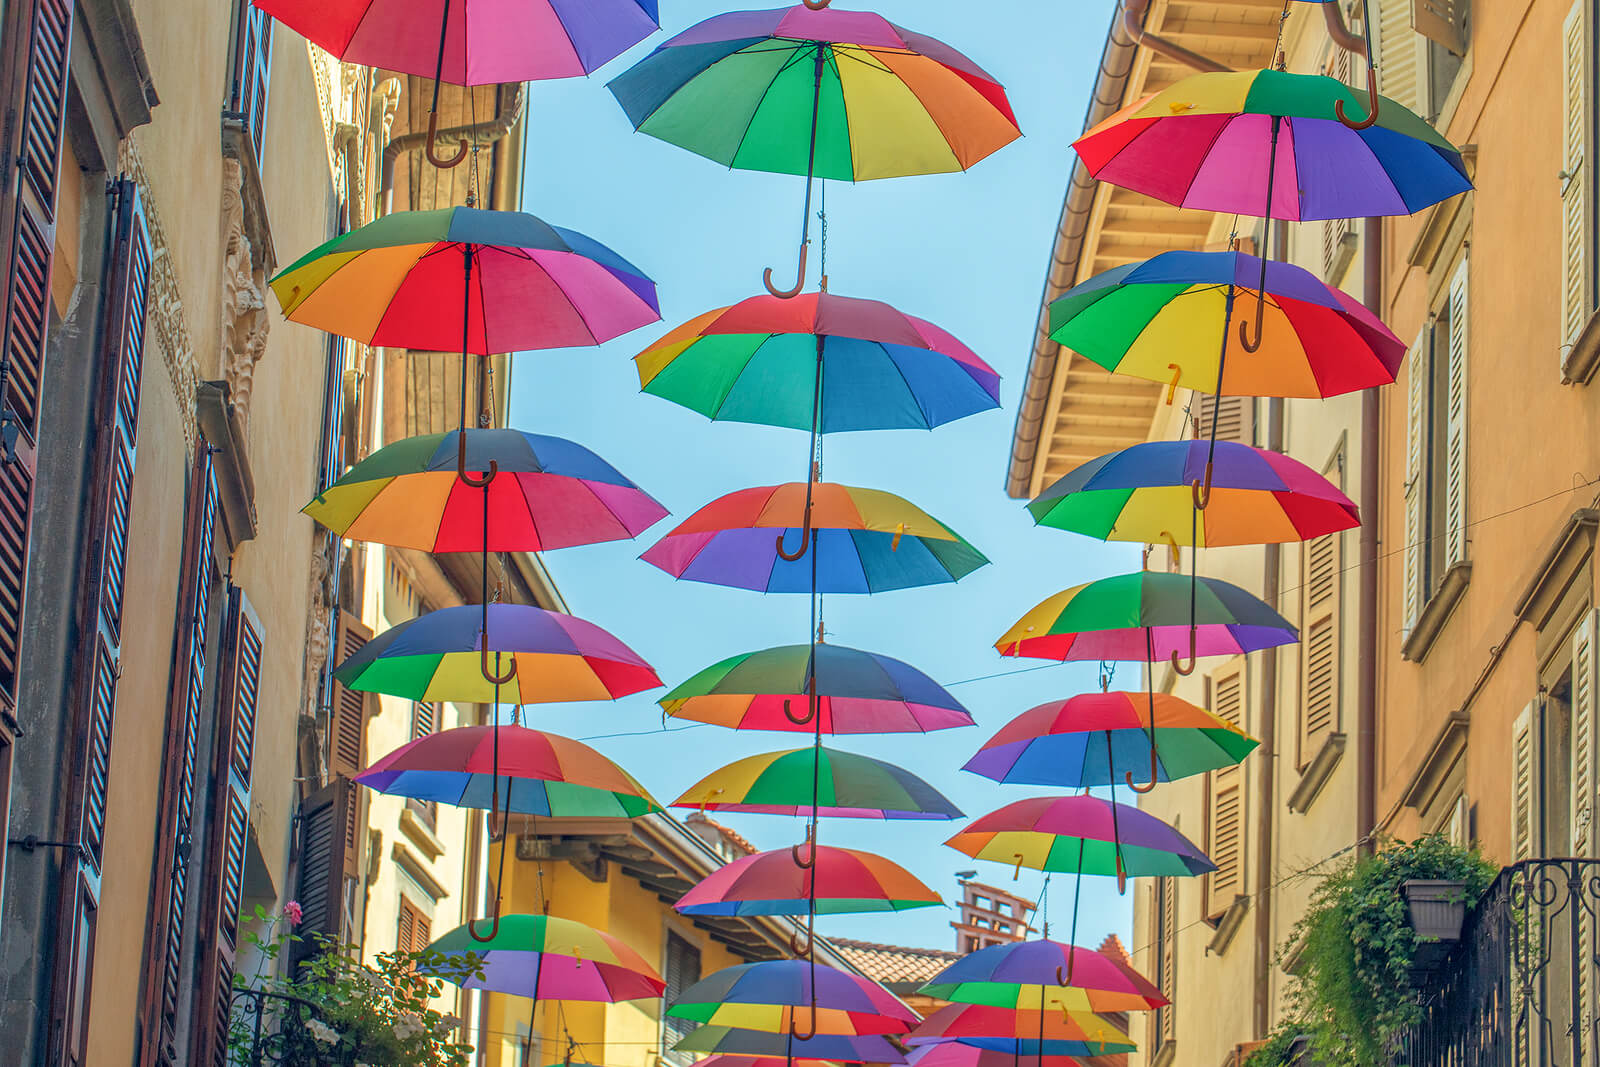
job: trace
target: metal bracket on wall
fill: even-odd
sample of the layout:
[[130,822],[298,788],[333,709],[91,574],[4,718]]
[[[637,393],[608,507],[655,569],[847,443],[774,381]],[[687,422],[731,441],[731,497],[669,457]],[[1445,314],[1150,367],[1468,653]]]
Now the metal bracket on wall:
[[69,841],[45,840],[31,834],[20,838],[9,838],[6,845],[19,848],[26,852],[32,852],[40,848],[61,848],[70,849],[81,855],[84,851],[80,842]]

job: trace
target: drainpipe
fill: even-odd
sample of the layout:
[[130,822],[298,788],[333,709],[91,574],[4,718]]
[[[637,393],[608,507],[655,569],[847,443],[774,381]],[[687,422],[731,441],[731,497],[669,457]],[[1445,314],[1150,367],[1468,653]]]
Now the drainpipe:
[[[1378,628],[1378,526],[1380,507],[1380,401],[1378,388],[1369,388],[1362,393],[1361,420],[1361,447],[1359,508],[1362,520],[1359,540],[1360,562],[1359,574],[1358,648],[1356,840],[1362,855],[1371,851],[1370,837],[1376,825],[1376,748]],[[1368,217],[1363,229],[1363,303],[1377,315],[1382,303],[1382,220]]]
[[1143,25],[1146,17],[1149,0],[1126,0],[1123,17],[1123,27],[1135,43],[1201,72],[1229,72],[1233,69],[1157,35],[1145,32]]
[[[503,92],[498,94],[496,114],[490,119],[479,123],[458,126],[438,131],[437,138],[442,143],[454,140],[465,140],[471,146],[486,147],[504,138],[522,116],[525,96],[525,84],[515,82],[508,102]],[[424,149],[429,140],[428,131],[406,133],[391,140],[384,150],[379,194],[383,204],[383,214],[388,215],[392,210],[396,164],[400,155]]]

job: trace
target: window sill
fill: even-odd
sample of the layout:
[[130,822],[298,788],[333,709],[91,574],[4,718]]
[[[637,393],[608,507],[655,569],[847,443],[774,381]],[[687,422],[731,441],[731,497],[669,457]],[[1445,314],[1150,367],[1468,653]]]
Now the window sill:
[[424,820],[408,805],[402,809],[399,822],[400,828],[406,835],[427,857],[430,862],[438,859],[445,852],[446,847],[433,828],[428,826]]
[[[1170,1040],[1163,1043],[1151,1058],[1151,1067],[1170,1067],[1176,1058],[1177,1052],[1176,1041]],[[1171,1007],[1166,1010],[1173,1010]]]
[[1236,895],[1232,903],[1217,922],[1217,927],[1207,947],[1207,955],[1223,955],[1242,926],[1244,918],[1249,909],[1250,897],[1242,895]]
[[1561,370],[1563,384],[1583,385],[1588,383],[1600,365],[1600,310],[1590,314],[1570,348],[1562,357]]
[[1472,569],[1471,561],[1462,561],[1451,566],[1445,573],[1439,588],[1424,606],[1414,626],[1402,643],[1401,650],[1404,659],[1420,663],[1424,658],[1467,589]]
[[1287,801],[1287,807],[1292,813],[1303,814],[1307,812],[1326,784],[1333,771],[1340,761],[1347,745],[1347,733],[1333,733],[1328,735],[1301,775],[1300,779]]

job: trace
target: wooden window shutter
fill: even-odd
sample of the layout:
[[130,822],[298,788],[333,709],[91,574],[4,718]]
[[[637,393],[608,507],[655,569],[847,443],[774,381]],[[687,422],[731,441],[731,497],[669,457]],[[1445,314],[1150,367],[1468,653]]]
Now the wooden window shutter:
[[[410,729],[410,739],[415,741],[438,730],[438,707],[434,702],[413,702]],[[407,807],[430,829],[436,827],[438,806],[435,801],[413,798],[407,798]]]
[[[674,1003],[686,990],[700,979],[702,962],[699,949],[676,932],[667,931],[662,972],[666,985],[664,993],[665,1003]],[[662,1058],[674,1063],[689,1062],[694,1056],[672,1051],[670,1046],[696,1028],[692,1021],[663,1015],[663,1049]]]
[[1468,373],[1470,308],[1468,260],[1464,255],[1451,279],[1448,296],[1447,381],[1447,408],[1445,422],[1445,498],[1444,505],[1445,567],[1467,560],[1468,426]]
[[1538,702],[1527,705],[1513,723],[1511,741],[1511,824],[1510,861],[1514,863],[1535,857],[1542,849],[1543,812],[1541,807],[1542,755]]
[[1155,880],[1157,904],[1157,917],[1158,935],[1155,941],[1157,957],[1157,987],[1161,994],[1171,1003],[1157,1010],[1156,1030],[1156,1048],[1174,1042],[1176,1033],[1177,989],[1176,981],[1177,951],[1177,901],[1178,887],[1176,878],[1163,877]]
[[[1594,822],[1597,787],[1596,712],[1597,689],[1600,685],[1600,667],[1597,663],[1597,636],[1596,613],[1591,610],[1581,618],[1571,637],[1570,756],[1570,786],[1569,811],[1570,845],[1566,855],[1582,857],[1594,855],[1597,842]],[[1574,911],[1576,943],[1573,948],[1575,959],[1589,961],[1595,958],[1595,917],[1586,907]],[[1591,966],[1575,967],[1576,991],[1581,1018],[1591,1018],[1596,988]]]
[[[354,776],[365,769],[366,694],[334,681],[329,725],[330,775]],[[338,640],[336,646],[337,662],[342,663],[368,642],[374,632],[350,612],[340,611],[339,617]]]
[[397,940],[397,950],[401,952],[418,952],[427,949],[431,942],[431,920],[406,897],[400,896]]
[[1430,328],[1424,325],[1406,358],[1407,372],[1406,466],[1404,490],[1403,601],[1402,632],[1408,636],[1417,623],[1429,592],[1427,587],[1428,531],[1427,515],[1429,491],[1427,482],[1429,446],[1428,415],[1431,374]]
[[1561,178],[1562,224],[1562,346],[1569,347],[1575,343],[1591,311],[1590,287],[1588,276],[1589,244],[1589,181],[1586,171],[1589,111],[1586,34],[1586,0],[1576,0],[1563,22],[1563,158]]
[[1301,602],[1301,702],[1297,765],[1302,769],[1313,758],[1327,737],[1338,730],[1340,707],[1340,657],[1342,570],[1342,534],[1333,533],[1309,541],[1302,547]]
[[[1331,285],[1338,285],[1354,257],[1356,241],[1353,221],[1348,219],[1331,219],[1321,222],[1321,272],[1323,279]],[[1323,67],[1324,74],[1343,84],[1349,84],[1351,80],[1351,52],[1334,44]]]
[[235,20],[235,49],[233,59],[233,74],[228,113],[244,125],[259,167],[264,158],[263,152],[269,97],[273,19],[248,0],[237,0]]
[[[1207,813],[1207,854],[1217,869],[1205,876],[1205,918],[1214,922],[1222,916],[1244,890],[1244,824],[1245,810],[1242,769],[1237,766],[1210,771]],[[1243,656],[1237,657],[1210,676],[1211,709],[1214,714],[1243,730],[1247,727],[1247,695]]]
[[328,488],[344,471],[343,443],[344,439],[343,416],[344,407],[343,384],[349,344],[346,339],[335,335],[329,335],[328,356],[322,418],[322,437],[319,461],[318,490],[319,494]]
[[338,945],[345,944],[351,933],[354,870],[358,861],[350,831],[358,811],[357,784],[345,777],[334,777],[329,784],[302,800],[300,820],[300,868],[296,899],[303,909],[298,930],[305,939],[290,952],[294,963],[314,955],[321,949],[313,935],[319,935]]
[[1458,56],[1464,56],[1466,51],[1466,15],[1470,0],[1412,0],[1412,25],[1418,33]]
[[1426,81],[1424,41],[1412,28],[1412,0],[1373,0],[1375,29],[1374,42],[1377,52],[1381,94],[1422,115],[1427,105],[1423,92]]
[[1211,422],[1214,409],[1217,414],[1216,438],[1220,441],[1228,441],[1254,445],[1254,398],[1243,396],[1223,396],[1219,404],[1212,394],[1196,393],[1194,410],[1194,435],[1196,439],[1209,438],[1211,431]]

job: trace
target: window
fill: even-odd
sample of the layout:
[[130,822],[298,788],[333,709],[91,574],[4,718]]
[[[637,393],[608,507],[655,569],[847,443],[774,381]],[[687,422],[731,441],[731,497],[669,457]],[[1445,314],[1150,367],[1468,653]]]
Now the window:
[[[1243,769],[1236,766],[1208,772],[1206,853],[1217,868],[1205,876],[1204,918],[1212,922],[1220,920],[1244,889],[1244,813]],[[1242,730],[1246,727],[1246,706],[1247,696],[1244,657],[1236,657],[1208,678],[1211,712]]]
[[262,162],[269,93],[273,20],[248,0],[237,0],[235,11],[231,86],[225,117],[241,123],[254,153],[258,171]]
[[[1341,284],[1354,258],[1358,243],[1354,219],[1331,219],[1321,222],[1321,257],[1322,277],[1330,285],[1337,286]],[[1352,53],[1330,41],[1327,54],[1322,66],[1322,74],[1349,85],[1352,78]]]
[[[414,741],[434,732],[438,725],[436,704],[429,702],[413,702],[411,714],[410,739]],[[437,802],[408,798],[407,807],[430,829],[435,828],[437,819]]]
[[[1452,569],[1467,562],[1468,419],[1469,293],[1468,259],[1462,253],[1435,310],[1420,331],[1407,357],[1406,480],[1404,484],[1403,613],[1404,653],[1408,659],[1420,660],[1465,585],[1465,569],[1452,576]],[[1448,583],[1449,595],[1433,603]]]
[[1593,178],[1585,166],[1591,119],[1587,61],[1586,0],[1576,0],[1563,23],[1562,163],[1560,192],[1562,204],[1562,357],[1564,370],[1568,355],[1577,342],[1594,307],[1593,279],[1588,270],[1591,235],[1590,203]]
[[1449,102],[1467,49],[1469,0],[1373,0],[1376,48],[1381,92],[1436,125]]
[[1301,553],[1300,597],[1301,669],[1297,767],[1303,771],[1329,737],[1339,729],[1340,704],[1341,642],[1342,533],[1335,532],[1304,543]]
[[1177,879],[1169,876],[1153,879],[1151,917],[1153,930],[1150,942],[1154,958],[1153,979],[1162,996],[1172,1003],[1155,1010],[1152,1016],[1152,1024],[1148,1033],[1152,1057],[1175,1041],[1177,991],[1176,982],[1177,938]]
[[[664,1003],[670,1007],[691,986],[701,978],[701,955],[699,949],[686,939],[675,932],[668,931],[664,950],[665,960],[662,970],[665,981]],[[687,1064],[696,1058],[695,1054],[673,1052],[671,1047],[697,1027],[693,1021],[663,1015],[662,1059],[674,1065]]]
[[1229,441],[1254,445],[1254,398],[1243,396],[1223,396],[1219,404],[1212,394],[1196,392],[1192,409],[1193,434],[1196,439],[1209,438],[1214,407],[1217,413],[1216,440]]
[[424,951],[431,943],[431,919],[406,896],[402,894],[399,899],[398,922],[396,941],[396,950],[402,953]]

